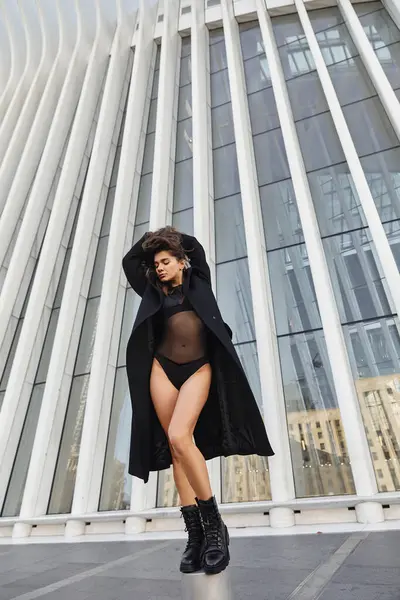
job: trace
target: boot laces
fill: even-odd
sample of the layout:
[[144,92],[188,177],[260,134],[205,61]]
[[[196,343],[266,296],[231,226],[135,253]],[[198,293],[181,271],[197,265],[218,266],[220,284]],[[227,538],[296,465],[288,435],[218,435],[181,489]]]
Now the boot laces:
[[215,513],[210,513],[204,521],[204,527],[206,540],[208,545],[217,547],[222,548],[223,544],[221,522],[219,514]]
[[200,544],[203,540],[203,531],[200,520],[198,515],[194,513],[188,513],[184,515],[185,525],[185,530],[188,534],[188,541],[186,546],[186,550],[192,546],[196,546]]

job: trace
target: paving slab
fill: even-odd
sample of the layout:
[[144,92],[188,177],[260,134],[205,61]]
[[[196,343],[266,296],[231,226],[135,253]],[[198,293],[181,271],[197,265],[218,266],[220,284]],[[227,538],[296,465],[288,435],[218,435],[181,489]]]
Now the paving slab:
[[[252,537],[232,537],[230,575],[235,600],[400,600],[400,531],[365,534],[336,534]],[[2,546],[0,557],[0,600],[124,600],[129,597],[135,600],[179,600],[181,592],[181,576],[178,567],[185,540],[160,541],[47,544]]]

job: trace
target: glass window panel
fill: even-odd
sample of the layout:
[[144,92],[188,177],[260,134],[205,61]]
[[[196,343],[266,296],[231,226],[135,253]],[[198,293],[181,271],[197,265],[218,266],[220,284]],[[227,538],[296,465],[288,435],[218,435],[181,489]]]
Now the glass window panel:
[[221,41],[224,40],[224,33],[222,29],[218,29],[214,30],[209,30],[209,35],[210,45],[216,44]]
[[228,261],[246,256],[247,252],[243,216],[241,198],[240,194],[233,196],[224,198],[215,202],[216,253],[216,259],[217,263]]
[[211,75],[211,106],[214,107],[225,103],[230,102],[231,99],[228,72],[229,71],[225,70]]
[[181,56],[182,58],[187,56],[191,54],[191,38],[189,37],[184,37],[182,38],[181,51]]
[[111,187],[108,192],[107,200],[103,220],[100,235],[101,237],[109,235],[114,204],[115,197],[116,187]]
[[89,293],[89,298],[101,295],[104,272],[109,237],[107,236],[99,239],[92,277]]
[[382,9],[382,4],[380,0],[378,1],[369,1],[365,2],[357,3],[354,4],[354,9],[356,12],[358,16],[360,16],[374,12]]
[[393,253],[397,266],[400,272],[400,221],[396,221],[390,223],[384,224],[384,230],[387,235],[391,249]]
[[193,149],[192,126],[192,119],[187,119],[184,121],[182,121],[177,124],[177,132],[176,153],[176,157],[175,159],[177,163],[181,161],[193,157]]
[[181,121],[190,117],[192,117],[192,85],[188,85],[180,88],[179,92],[178,113],[178,121]]
[[252,130],[253,136],[278,127],[279,127],[279,119],[272,86],[268,88],[255,93],[248,96],[248,100]]
[[311,173],[308,176],[311,191],[321,233],[323,236],[330,235],[361,227],[367,224],[360,201],[346,162],[338,165],[334,165]]
[[252,93],[271,86],[271,78],[268,63],[265,55],[263,55],[247,60],[244,64],[245,76],[248,93]]
[[91,366],[98,315],[98,311],[100,300],[100,296],[87,301],[86,310],[81,335],[77,357],[75,366],[74,375],[79,375],[85,373],[89,373]]
[[214,195],[215,199],[233,195],[240,192],[240,186],[235,143],[215,150],[213,152],[214,189]]
[[384,150],[398,145],[399,141],[396,135],[385,111],[378,97],[374,97],[343,108],[344,114],[359,156],[363,156]]
[[311,116],[316,115],[328,110],[328,107],[322,87],[317,73],[314,71],[306,75],[292,79],[287,82],[287,87],[292,108],[294,119],[299,120]]
[[54,302],[54,308],[60,307],[65,285],[68,270],[71,254],[72,248],[67,248],[62,269],[59,282],[58,284],[57,291]]
[[73,379],[60,448],[51,494],[48,510],[48,514],[59,514],[70,513],[71,511],[80,447],[81,439],[89,382],[89,375],[85,375]]
[[313,329],[321,327],[321,321],[305,244],[301,244],[284,249],[268,252],[269,275],[272,291],[277,334],[281,335]]
[[240,36],[243,59],[245,60],[265,52],[260,27],[257,23],[248,23],[240,26]]
[[232,111],[232,107],[231,102],[212,109],[211,113],[212,123],[212,136],[213,148],[217,148],[231,143],[235,141]]
[[378,262],[374,258],[375,249],[373,243],[369,241],[368,230],[364,229],[323,240],[340,315],[342,322],[348,322],[373,318],[379,316],[391,314],[393,311],[390,306],[385,290],[386,285]]
[[394,89],[400,88],[400,42],[398,42],[389,46],[379,47],[375,49],[375,53],[389,81]]
[[180,501],[178,492],[174,482],[173,471],[172,466],[168,469],[164,470],[158,472],[158,479],[157,494],[156,507],[174,507],[179,505]]
[[303,157],[307,171],[316,170],[337,163],[342,163],[345,159],[341,145],[330,114],[325,113],[314,117],[297,122],[296,125]]
[[352,40],[345,23],[336,27],[328,29],[327,31],[322,31],[316,34],[317,39],[324,59],[327,66],[338,63],[358,54],[358,52]]
[[109,186],[111,188],[115,186],[116,187],[119,168],[121,152],[122,148],[123,147],[119,146],[116,151],[112,173],[112,174]]
[[223,40],[218,43],[210,45],[210,68],[212,74],[223,69],[227,69],[227,61],[225,41]]
[[359,18],[366,34],[374,48],[378,48],[400,41],[400,31],[396,26],[386,9],[382,7],[382,10],[369,13]]
[[130,508],[132,481],[128,472],[129,462],[131,423],[132,412],[128,381],[125,367],[116,370],[116,375],[106,452],[102,486],[99,507],[99,511],[108,510],[112,511],[119,510],[126,510]]
[[280,129],[276,129],[259,135],[253,138],[258,177],[259,185],[261,186],[281,180],[289,178],[290,174],[282,134]]
[[146,136],[146,138],[144,154],[142,170],[142,175],[152,172],[153,169],[154,155],[155,133],[151,133]]
[[387,221],[400,218],[400,148],[390,150],[372,155],[361,159],[361,163],[365,173],[374,200],[382,221]]
[[261,187],[260,192],[261,206],[266,244],[268,250],[302,242],[304,238],[296,201],[293,185],[291,180],[286,180],[276,183]]
[[155,132],[156,128],[156,120],[157,114],[158,98],[151,100],[150,105],[148,123],[147,130],[147,134]]
[[397,319],[382,319],[378,321],[344,327],[344,332],[354,376],[357,393],[371,453],[379,491],[395,491],[400,490],[400,379],[400,323]]
[[305,497],[354,494],[355,490],[342,422],[333,384],[323,331],[279,338],[279,348],[292,459],[296,493],[296,497]]
[[59,309],[53,309],[51,315],[47,330],[45,339],[39,364],[35,380],[36,384],[46,381],[48,369],[54,341],[58,319],[59,313]]
[[307,41],[305,37],[298,39],[294,39],[294,41],[279,48],[279,53],[284,74],[287,80],[315,70],[315,64]]
[[218,304],[225,322],[230,326],[233,332],[233,343],[241,343],[255,340],[254,320],[250,287],[250,282],[247,258],[223,264],[217,265],[217,292]]
[[286,45],[296,39],[305,38],[302,26],[298,17],[297,14],[288,14],[288,15],[272,18],[273,29],[278,46]]
[[2,391],[6,390],[9,378],[15,355],[17,348],[20,335],[23,323],[23,319],[19,319],[17,325],[14,335],[13,341],[9,352],[4,370],[2,376],[0,383],[0,390]]
[[175,167],[174,192],[174,211],[180,211],[189,208],[193,206],[193,159],[189,159],[178,163]]
[[19,515],[21,507],[29,465],[39,416],[44,390],[45,384],[33,386],[32,393],[17,452],[6,496],[1,517],[10,517]]
[[172,225],[180,231],[185,233],[189,235],[193,235],[194,233],[193,213],[193,209],[189,209],[173,213]]
[[337,28],[337,26],[343,23],[343,19],[338,8],[332,7],[327,8],[314,10],[312,9],[308,11],[308,15],[310,19],[313,29],[315,33]]
[[156,70],[154,73],[154,77],[153,81],[152,92],[151,98],[154,99],[158,97],[159,79],[160,70]]
[[360,58],[356,57],[344,61],[332,66],[328,67],[329,72],[339,100],[342,105],[349,104],[375,95],[376,91],[368,74]]
[[136,213],[136,218],[135,222],[138,224],[143,223],[149,220],[150,208],[152,185],[153,174],[151,173],[146,175],[142,175],[140,182],[138,201]]
[[155,70],[159,70],[160,66],[161,50],[161,45],[157,45],[156,55],[155,64]]
[[187,56],[187,57],[181,59],[180,76],[180,86],[184,86],[190,83],[191,83],[191,56]]
[[136,316],[141,300],[140,296],[135,293],[132,288],[128,287],[126,291],[123,318],[122,323],[120,343],[118,356],[117,367],[126,366],[126,350]]
[[271,497],[268,464],[267,458],[255,455],[245,456],[239,456],[235,455],[227,458],[222,458],[221,469],[222,467],[222,503],[252,502],[269,500]]

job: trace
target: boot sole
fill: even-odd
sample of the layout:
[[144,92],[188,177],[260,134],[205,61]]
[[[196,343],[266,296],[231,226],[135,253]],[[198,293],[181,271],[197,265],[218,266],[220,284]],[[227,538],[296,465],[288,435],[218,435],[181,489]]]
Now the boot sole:
[[225,527],[226,538],[227,550],[227,559],[217,566],[212,568],[207,568],[207,567],[203,565],[203,567],[205,574],[210,575],[215,575],[220,573],[225,570],[228,566],[230,561],[230,554],[229,549],[230,539],[228,530],[226,526]]
[[198,566],[194,567],[180,567],[180,572],[185,574],[189,574],[197,572],[202,570],[202,566],[199,564]]

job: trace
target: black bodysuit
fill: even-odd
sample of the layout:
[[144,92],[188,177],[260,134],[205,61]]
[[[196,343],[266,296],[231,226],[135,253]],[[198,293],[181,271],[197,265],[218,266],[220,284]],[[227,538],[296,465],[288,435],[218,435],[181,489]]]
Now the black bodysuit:
[[179,390],[187,379],[205,364],[209,362],[207,355],[207,337],[204,325],[194,310],[189,301],[183,294],[181,285],[173,288],[168,295],[164,296],[162,309],[163,315],[163,332],[161,340],[156,350],[155,356],[173,385]]

